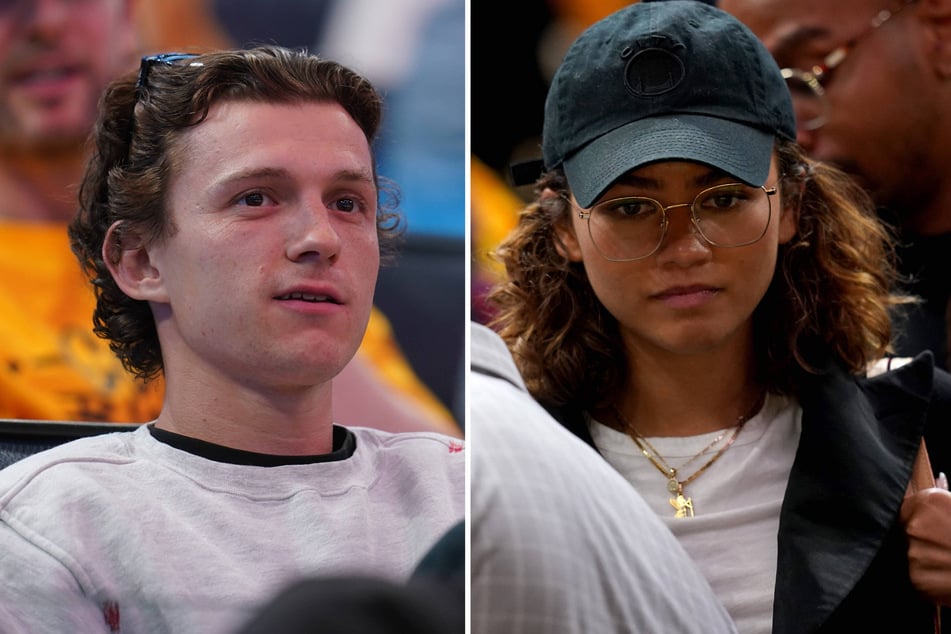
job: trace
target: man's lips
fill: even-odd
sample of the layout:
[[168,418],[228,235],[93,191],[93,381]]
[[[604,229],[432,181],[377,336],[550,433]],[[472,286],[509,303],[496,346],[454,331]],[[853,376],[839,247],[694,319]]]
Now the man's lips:
[[342,304],[336,297],[325,294],[304,292],[295,291],[276,296],[276,299],[280,301],[290,301],[295,300],[313,303],[323,303]]
[[32,85],[50,82],[60,81],[78,75],[78,69],[71,67],[53,67],[49,68],[30,70],[12,73],[11,77],[14,82],[21,85]]
[[74,66],[49,66],[18,70],[7,75],[10,87],[14,90],[18,90],[34,99],[44,101],[56,101],[67,97],[74,92],[77,82],[83,78],[79,68]]

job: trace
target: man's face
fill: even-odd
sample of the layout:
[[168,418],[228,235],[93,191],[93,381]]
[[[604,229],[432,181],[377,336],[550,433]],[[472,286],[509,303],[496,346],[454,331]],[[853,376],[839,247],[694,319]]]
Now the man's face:
[[340,105],[328,103],[280,104],[226,102],[215,105],[204,122],[184,132],[173,145],[173,171],[166,200],[173,234],[148,247],[150,262],[161,282],[158,293],[150,298],[159,331],[168,376],[209,375],[278,391],[308,387],[332,379],[356,353],[369,318],[379,265],[379,250],[376,225],[377,193],[369,144],[359,127]]
[[134,35],[128,0],[0,0],[0,147],[13,147],[26,149],[73,146],[85,139],[95,121],[98,98],[108,82],[132,67]]
[[746,24],[765,43],[781,67],[807,70],[826,61],[829,54],[840,48],[847,56],[822,79],[827,105],[825,124],[812,131],[799,126],[798,141],[814,158],[831,162],[851,173],[883,205],[890,206],[909,217],[925,207],[935,179],[927,170],[937,145],[945,142],[935,137],[936,122],[943,116],[939,101],[933,98],[938,84],[919,43],[921,21],[916,16],[917,5],[908,5],[877,28],[870,27],[878,11],[896,4],[873,0],[797,0],[720,0],[719,6]]

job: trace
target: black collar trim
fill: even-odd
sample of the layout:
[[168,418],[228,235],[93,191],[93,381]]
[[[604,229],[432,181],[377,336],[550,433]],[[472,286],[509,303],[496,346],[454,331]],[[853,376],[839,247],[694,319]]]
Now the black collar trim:
[[267,467],[309,464],[345,460],[352,456],[356,448],[356,437],[352,432],[342,426],[333,425],[333,451],[327,454],[296,456],[274,455],[240,450],[204,441],[158,428],[151,424],[147,426],[154,439],[175,448],[213,461],[238,465]]

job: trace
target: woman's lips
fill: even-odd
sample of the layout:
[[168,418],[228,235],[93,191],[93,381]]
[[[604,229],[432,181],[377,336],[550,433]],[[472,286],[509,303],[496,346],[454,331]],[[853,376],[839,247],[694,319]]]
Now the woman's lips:
[[705,304],[713,299],[720,291],[718,288],[709,286],[689,286],[687,287],[675,287],[667,289],[657,294],[653,295],[653,298],[662,302],[666,305],[676,308],[694,308]]

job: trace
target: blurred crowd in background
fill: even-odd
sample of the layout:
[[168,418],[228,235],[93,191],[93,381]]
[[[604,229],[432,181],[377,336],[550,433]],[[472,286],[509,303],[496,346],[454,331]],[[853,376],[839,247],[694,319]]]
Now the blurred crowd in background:
[[[497,12],[473,7],[471,17],[473,33],[493,32],[492,38],[473,38],[471,45],[471,82],[473,86],[493,86],[492,92],[473,91],[471,111],[471,240],[472,244],[471,311],[473,320],[486,323],[491,316],[482,299],[484,292],[497,278],[500,266],[491,259],[491,251],[514,226],[518,212],[531,197],[531,186],[516,187],[511,178],[510,167],[521,162],[539,158],[544,104],[550,78],[569,44],[589,25],[630,3],[623,0],[532,0],[520,3],[520,18],[516,20],[500,20]],[[491,45],[496,51],[484,50]]]

